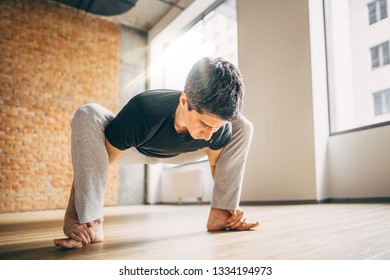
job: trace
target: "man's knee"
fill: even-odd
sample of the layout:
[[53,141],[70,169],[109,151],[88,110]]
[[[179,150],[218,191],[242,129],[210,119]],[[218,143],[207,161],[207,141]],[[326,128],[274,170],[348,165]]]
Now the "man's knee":
[[102,106],[98,104],[94,103],[90,103],[82,106],[77,109],[71,123],[72,128],[75,124],[78,126],[86,126],[90,127],[96,125],[105,127],[107,124],[114,116],[111,112]]

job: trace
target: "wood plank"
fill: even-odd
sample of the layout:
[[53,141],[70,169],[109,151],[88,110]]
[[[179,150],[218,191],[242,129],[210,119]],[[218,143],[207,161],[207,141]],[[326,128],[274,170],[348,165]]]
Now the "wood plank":
[[84,248],[75,250],[64,250],[53,245],[53,239],[63,236],[62,227],[63,210],[31,212],[0,215],[0,259],[93,259],[260,259],[314,259],[390,259],[390,204],[311,204],[305,205],[271,206],[252,206],[244,207],[249,216],[261,220],[261,226],[257,230],[245,232],[230,231],[210,233],[205,230],[209,207],[204,205],[178,206],[167,205],[112,207],[105,208],[105,223],[104,227],[106,238],[104,242],[93,244]]

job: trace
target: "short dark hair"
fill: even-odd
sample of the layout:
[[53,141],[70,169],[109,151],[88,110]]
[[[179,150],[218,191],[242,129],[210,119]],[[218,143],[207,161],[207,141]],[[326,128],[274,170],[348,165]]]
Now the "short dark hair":
[[210,58],[202,58],[193,66],[188,75],[186,81],[184,91],[187,97],[189,110],[194,109],[201,114],[206,113],[228,121],[232,121],[238,118],[241,114],[243,104],[244,86],[239,69],[231,63],[221,58],[212,59]]

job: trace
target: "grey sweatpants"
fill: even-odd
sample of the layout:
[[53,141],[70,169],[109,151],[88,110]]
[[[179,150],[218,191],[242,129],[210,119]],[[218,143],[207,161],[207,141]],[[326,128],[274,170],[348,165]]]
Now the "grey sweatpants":
[[[71,142],[75,195],[75,204],[80,223],[87,223],[103,217],[103,210],[104,196],[109,167],[109,159],[105,144],[104,129],[115,116],[112,112],[98,104],[89,104],[78,108],[71,122],[72,134]],[[214,185],[211,207],[229,210],[238,209],[246,161],[252,137],[252,125],[244,116],[233,123],[233,133],[232,140],[224,148],[217,163],[215,172]],[[134,148],[130,148],[122,153],[118,160],[122,164],[132,164],[143,163],[147,164],[164,163],[181,164],[195,161],[205,156],[205,150],[181,154],[175,157],[165,159],[148,157],[140,153]]]

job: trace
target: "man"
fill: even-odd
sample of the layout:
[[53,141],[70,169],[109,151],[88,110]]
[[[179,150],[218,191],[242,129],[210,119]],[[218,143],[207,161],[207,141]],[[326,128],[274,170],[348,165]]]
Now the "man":
[[117,159],[126,164],[142,163],[151,164],[162,162],[179,164],[196,161],[207,154],[214,180],[214,188],[207,228],[210,231],[227,229],[246,230],[259,226],[258,222],[247,222],[244,212],[238,207],[246,160],[252,136],[252,124],[241,114],[244,91],[244,87],[239,70],[233,65],[225,60],[204,58],[194,65],[187,77],[184,91],[162,90],[147,91],[132,98],[116,117],[109,111],[100,105],[94,104],[85,105],[78,109],[71,123],[72,131],[72,158],[74,173],[74,180],[64,222],[64,233],[68,238],[54,240],[55,245],[67,248],[78,248],[93,242],[99,242],[104,239],[103,226],[103,207],[105,186],[107,181],[109,164]]

